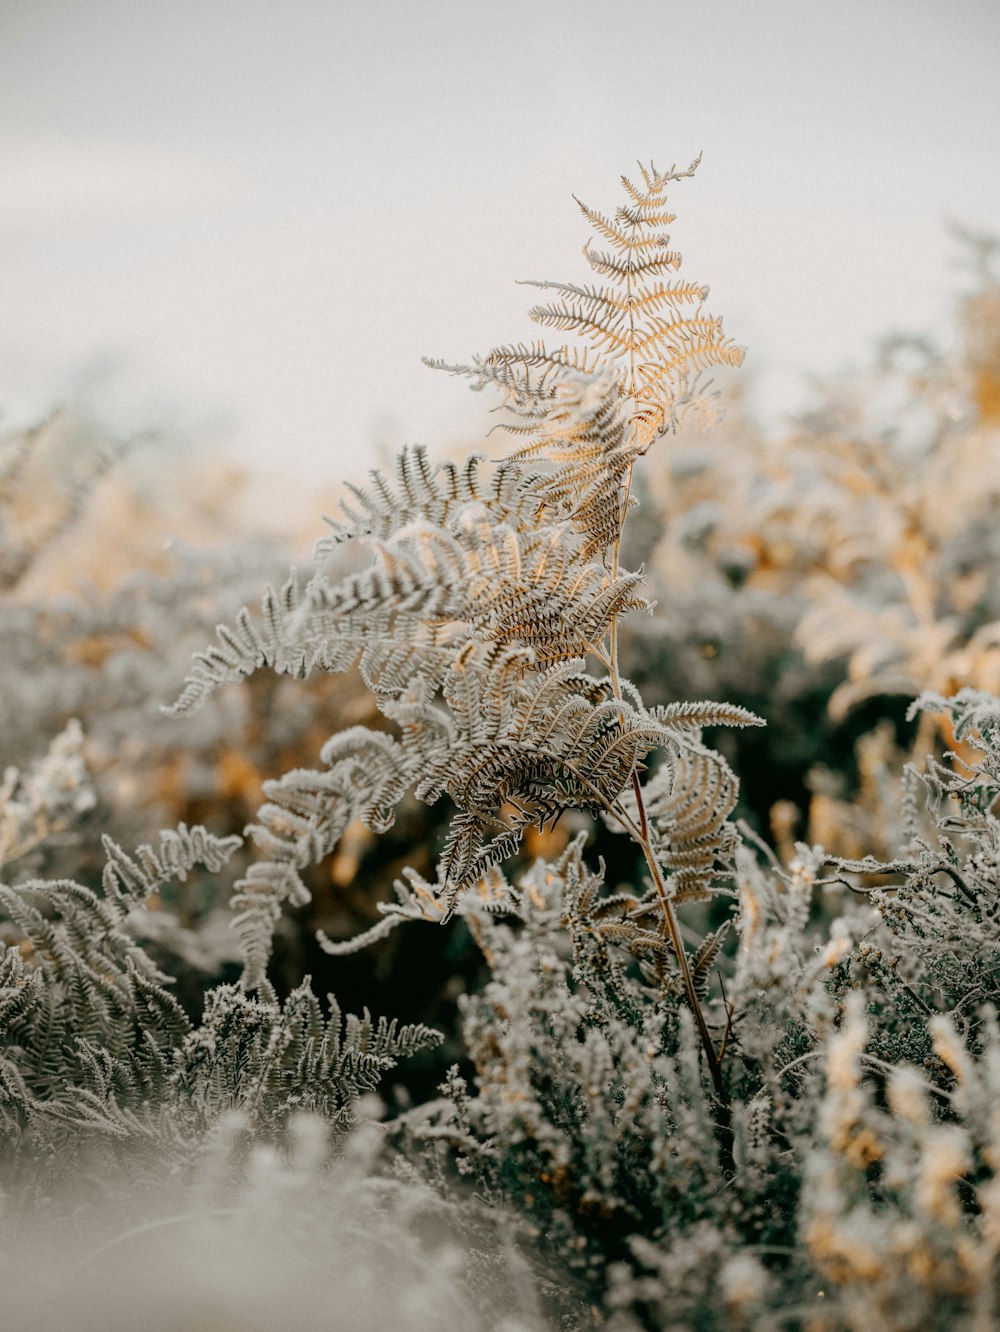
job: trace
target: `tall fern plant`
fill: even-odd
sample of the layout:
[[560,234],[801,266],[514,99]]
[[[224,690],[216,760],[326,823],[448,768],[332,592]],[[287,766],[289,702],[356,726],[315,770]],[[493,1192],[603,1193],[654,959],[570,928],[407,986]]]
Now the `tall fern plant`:
[[[579,336],[584,346],[513,343],[449,370],[500,390],[520,446],[508,458],[433,465],[419,446],[401,452],[392,478],[375,471],[367,488],[355,488],[318,548],[314,576],[265,593],[259,617],[244,610],[195,661],[174,711],[197,708],[217,686],[243,679],[262,666],[298,676],[359,666],[385,723],[380,729],[354,727],[332,736],[322,750],[323,770],[295,770],[270,783],[253,835],[262,855],[238,885],[235,901],[248,990],[265,979],[274,922],[284,903],[302,904],[309,896],[301,873],[330,853],[352,819],[384,831],[408,794],[431,804],[447,794],[455,807],[433,884],[411,873],[377,927],[345,945],[320,939],[331,953],[364,946],[406,919],[444,920],[470,891],[503,910],[504,881],[493,870],[516,853],[528,827],[546,828],[572,809],[603,816],[635,841],[649,870],[648,888],[605,916],[608,937],[633,952],[650,983],[691,1006],[719,1109],[720,1144],[727,1157],[728,1112],[721,1068],[723,1037],[715,1035],[704,1005],[708,974],[723,937],[710,935],[692,958],[687,954],[675,908],[712,892],[729,865],[736,838],[729,819],[737,797],[737,781],[721,756],[701,742],[701,726],[758,724],[755,716],[727,704],[685,703],[649,709],[619,668],[619,626],[626,613],[651,610],[641,594],[642,574],[622,568],[620,553],[636,462],[687,413],[706,409],[702,371],[743,359],[716,318],[701,311],[707,288],[667,277],[681,264],[667,237],[666,187],[695,171],[641,167],[641,185],[622,177],[626,200],[610,217],[579,205],[610,250],[583,249],[600,285],[540,282],[559,298],[530,312],[539,324]],[[323,563],[345,542],[365,542],[373,557],[365,570],[331,582]],[[661,754],[654,776],[645,778],[647,758]]]

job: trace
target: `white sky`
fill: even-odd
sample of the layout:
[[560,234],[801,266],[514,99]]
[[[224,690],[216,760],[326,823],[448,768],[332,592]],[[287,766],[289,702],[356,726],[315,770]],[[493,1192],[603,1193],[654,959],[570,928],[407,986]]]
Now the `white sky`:
[[702,169],[671,196],[685,276],[710,283],[709,308],[746,347],[760,400],[771,416],[801,403],[803,375],[866,356],[877,336],[892,329],[932,330],[945,319],[960,282],[947,220],[1000,231],[1000,4],[987,0],[629,0],[600,5],[589,0],[367,0],[0,0],[0,402],[15,420],[88,381],[120,419],[163,420],[225,440],[246,461],[324,480],[371,464],[374,441],[440,444],[479,433],[488,403],[419,364],[422,353],[456,359],[535,332],[525,313],[535,294],[513,284],[518,276],[587,280],[579,249],[588,233],[570,194],[605,210],[618,202],[618,176],[640,158],[685,164],[703,149]]

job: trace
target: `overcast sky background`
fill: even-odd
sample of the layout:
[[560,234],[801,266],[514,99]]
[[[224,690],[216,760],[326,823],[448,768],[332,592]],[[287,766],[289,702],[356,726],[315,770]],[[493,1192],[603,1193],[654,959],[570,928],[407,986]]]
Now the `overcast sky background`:
[[772,418],[803,403],[803,377],[864,358],[885,331],[941,329],[962,282],[948,220],[1000,231],[1000,4],[993,0],[621,0],[613,6],[585,0],[423,0],[170,0],[0,0],[0,405],[14,422],[85,385],[120,424],[163,421],[226,446],[251,464],[324,480],[371,465],[375,442],[441,444],[478,435],[488,403],[419,363],[424,353],[460,360],[497,342],[533,336],[520,276],[587,280],[579,250],[588,233],[570,194],[606,210],[619,202],[618,176],[641,157],[663,166],[705,154],[697,177],[674,188],[672,241],[684,253],[684,276],[710,283],[709,308],[746,347],[759,401]]

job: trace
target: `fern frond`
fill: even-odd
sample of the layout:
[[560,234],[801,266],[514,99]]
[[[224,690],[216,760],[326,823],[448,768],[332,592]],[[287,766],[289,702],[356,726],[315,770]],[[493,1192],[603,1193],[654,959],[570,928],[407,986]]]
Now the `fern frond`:
[[[485,522],[471,522],[465,532],[465,560],[464,583],[469,600],[466,614],[475,638],[532,648],[538,662],[578,657],[601,643],[614,619],[630,610],[647,610],[649,605],[637,594],[642,575],[626,573],[612,579],[603,567],[592,563],[591,542],[581,544],[574,530],[579,525],[574,514],[567,523],[556,523],[535,533],[514,534]],[[548,481],[543,489],[547,498],[553,493]]]
[[0,1032],[5,1032],[7,1028],[23,1020],[38,1001],[39,974],[26,972],[23,954],[17,946],[7,946],[0,958]]
[[413,761],[405,746],[386,734],[357,726],[330,738],[320,754],[329,771],[296,769],[264,784],[267,801],[258,812],[258,822],[247,829],[265,858],[253,864],[235,886],[232,905],[237,913],[233,921],[246,962],[242,982],[246,990],[257,988],[263,980],[270,952],[272,931],[284,903],[303,907],[311,898],[300,871],[323,860],[333,850],[348,824],[358,818],[374,831],[385,831],[392,823],[396,806],[416,777]]
[[[637,371],[644,384],[636,390],[641,401],[658,401],[665,396],[664,381],[672,374],[678,376],[678,382],[683,383],[681,376],[690,377],[718,365],[739,366],[743,362],[744,350],[722,339],[709,329],[700,336],[693,335],[689,338],[672,338],[662,347],[656,360],[637,364]],[[653,343],[659,339],[649,339]]]
[[706,935],[690,963],[691,971],[696,991],[701,999],[706,999],[710,973],[731,929],[731,922],[727,919],[720,927]]
[[557,290],[565,299],[567,307],[593,316],[602,311],[605,318],[618,314],[645,312],[658,309],[662,306],[676,307],[691,303],[699,305],[708,297],[709,286],[683,280],[667,283],[658,283],[636,292],[622,294],[617,288],[587,286],[548,280],[522,280],[518,284],[545,290]]
[[216,632],[220,646],[196,655],[180,696],[167,712],[173,716],[197,709],[218,686],[246,679],[262,666],[303,679],[317,669],[335,673],[349,669],[370,644],[381,646],[395,633],[405,644],[424,637],[425,618],[452,618],[461,611],[460,591],[420,565],[405,548],[388,544],[376,546],[376,563],[332,586],[322,576],[313,577],[302,596],[291,579],[279,599],[269,588],[262,604],[261,623],[253,622],[245,609],[237,616],[238,634],[221,625]]
[[[517,853],[525,830],[537,821],[535,811],[521,811],[502,822],[498,819],[463,810],[453,818],[446,843],[438,863],[438,872],[441,884],[436,901],[443,923],[450,919],[455,910],[459,897],[478,884],[486,882],[490,873]],[[487,839],[487,833],[496,830],[494,835]]]
[[626,205],[619,205],[615,212],[615,221],[623,223],[633,228],[646,227],[650,228],[670,226],[676,219],[676,215],[665,211],[657,212],[651,207],[646,209],[638,208],[631,208]]
[[633,349],[634,335],[628,323],[626,311],[601,317],[561,304],[545,306],[534,306],[529,311],[530,318],[542,326],[586,336],[598,350],[606,350],[612,355],[624,354]]
[[627,252],[631,244],[631,238],[627,235],[610,219],[590,208],[574,195],[574,200],[584,215],[598,233],[613,244],[616,249]]
[[472,455],[460,466],[447,461],[430,467],[423,445],[404,448],[396,461],[395,489],[380,472],[373,472],[370,490],[349,486],[358,506],[341,502],[342,519],[326,518],[332,533],[318,542],[316,550],[317,559],[329,555],[345,541],[366,538],[386,541],[407,526],[420,520],[437,528],[447,528],[459,510],[470,504],[486,505],[497,521],[516,528],[531,525],[538,504],[522,469],[511,463],[494,465],[485,479],[482,475],[483,455]]
[[522,827],[509,827],[500,836],[512,838],[509,845],[497,848],[497,837],[488,845],[485,857],[481,848],[474,848],[478,860],[464,882],[448,879],[443,864],[438,865],[438,881],[431,885],[413,867],[405,867],[402,878],[394,883],[397,901],[377,904],[384,919],[360,935],[347,940],[333,942],[320,932],[318,937],[323,950],[339,957],[358,951],[381,939],[405,922],[414,921],[437,924],[445,923],[457,911],[463,914],[479,911],[494,915],[508,913],[520,898],[499,870],[498,862],[514,854]]
[[134,940],[122,927],[125,913],[117,903],[100,897],[89,888],[69,880],[27,880],[15,889],[0,884],[0,906],[41,959],[44,968],[61,981],[85,986],[89,995],[99,1004],[97,990],[105,990],[108,985],[124,985],[124,970],[128,960],[162,983],[168,980]]
[[[648,316],[630,337],[624,340],[624,350],[643,356],[655,352],[660,366],[669,369],[675,364],[678,354],[685,353],[690,358],[698,347],[711,348],[719,358],[708,364],[719,364],[727,348],[721,339],[722,321],[717,317],[687,316],[676,316],[668,320],[657,316]],[[688,368],[698,370],[706,367],[692,360]]]
[[294,573],[278,592],[268,586],[263,596],[259,621],[252,619],[246,607],[237,614],[235,628],[221,624],[217,629],[217,645],[211,645],[203,652],[195,655],[181,693],[173,704],[163,709],[167,716],[179,716],[197,710],[212,691],[224,684],[240,682],[264,666],[301,678],[307,677],[315,664],[289,631],[289,622],[298,610],[300,593]]
[[716,752],[698,744],[685,743],[664,763],[645,788],[646,809],[655,834],[654,844],[658,861],[672,872],[672,887],[676,901],[703,899],[710,894],[720,872],[732,858],[738,840],[735,828],[728,820],[738,798],[738,781],[726,761]]
[[366,1006],[360,1018],[352,1014],[347,1016],[344,1023],[343,1046],[344,1053],[353,1052],[383,1061],[390,1066],[400,1058],[410,1056],[441,1041],[441,1033],[420,1023],[400,1026],[396,1018],[389,1020],[380,1016],[376,1024]]
[[[599,286],[533,280],[525,285],[557,291],[563,299],[551,304],[534,306],[529,313],[536,323],[581,337],[590,347],[576,354],[565,347],[551,353],[542,342],[501,347],[464,370],[480,389],[490,382],[504,391],[507,406],[523,420],[510,428],[534,438],[522,456],[548,457],[545,416],[570,370],[591,376],[613,371],[620,397],[627,401],[625,446],[630,455],[623,472],[613,468],[614,481],[597,487],[601,503],[577,509],[581,522],[593,518],[592,551],[616,540],[616,523],[611,520],[615,485],[619,490],[617,509],[624,510],[623,496],[632,461],[700,402],[696,377],[712,365],[738,365],[743,353],[724,336],[720,319],[700,312],[708,288],[698,283],[655,281],[680,267],[681,256],[669,248],[669,237],[661,230],[675,220],[666,205],[664,195],[667,184],[694,174],[699,158],[687,170],[662,173],[651,166],[640,165],[644,189],[621,177],[630,202],[608,215],[575,200],[590,223],[612,246],[611,252],[593,250],[589,240],[582,251],[591,269],[610,282]],[[697,307],[691,314],[683,311],[691,303]]]
[[[544,822],[568,806],[608,808],[627,784],[636,765],[652,749],[671,740],[672,733],[647,714],[612,696],[609,683],[586,675],[574,659],[543,668],[527,669],[522,649],[483,650],[473,645],[457,660],[445,682],[446,713],[425,690],[413,689],[401,701],[385,705],[385,714],[401,726],[409,773],[419,773],[414,794],[430,804],[447,793],[458,806],[439,869],[451,899],[516,850],[525,827]],[[520,813],[500,819],[499,811],[511,806]]]
[[251,1110],[259,1121],[278,1123],[292,1110],[313,1110],[337,1125],[348,1122],[352,1103],[358,1095],[374,1089],[384,1072],[400,1059],[440,1042],[441,1034],[420,1024],[402,1026],[381,1017],[376,1024],[366,1008],[362,1016],[344,1015],[333,996],[328,996],[329,1017],[325,1019],[308,977],[281,1004],[268,987],[262,987],[263,998],[253,998],[235,986],[220,986],[210,993],[202,1028],[192,1032],[183,1045],[178,1076],[193,1107],[204,1118],[215,1117],[228,1107]]
[[199,864],[213,873],[221,870],[243,842],[238,836],[217,837],[200,826],[189,828],[181,822],[176,829],[161,831],[159,847],[155,850],[149,845],[139,846],[130,856],[107,835],[101,836],[106,859],[102,877],[104,892],[126,910],[141,905],[171,878],[183,880]]
[[179,1002],[169,993],[131,964],[128,969],[128,980],[137,1021],[142,1029],[150,1033],[160,1051],[164,1052],[177,1046],[192,1030],[191,1023]]
[[[564,346],[551,352],[542,342],[509,344],[496,347],[485,356],[476,356],[468,365],[455,365],[428,359],[424,362],[431,367],[469,378],[475,391],[488,386],[498,388],[504,393],[506,405],[514,411],[527,411],[532,418],[540,405],[553,395],[561,376],[568,371],[583,375],[597,373],[603,364],[598,353]],[[504,429],[519,429],[504,423]]]
[[601,276],[609,278],[621,286],[627,286],[639,279],[675,271],[681,266],[681,254],[658,246],[659,253],[648,256],[628,254],[624,259],[603,251],[591,251],[589,240],[582,252],[591,268]]
[[563,378],[537,430],[536,438],[513,455],[517,459],[540,455],[552,463],[552,470],[537,486],[544,500],[569,516],[575,530],[583,536],[582,554],[588,559],[603,553],[618,540],[625,513],[623,498],[625,480],[637,454],[630,437],[628,421],[620,409],[620,384],[614,371],[608,371],[596,378],[577,376]]
[[766,724],[764,720],[749,710],[733,704],[704,701],[692,702],[676,702],[651,708],[649,713],[665,726],[699,729],[706,727],[727,726],[737,727],[762,726]]
[[332,956],[346,956],[361,951],[384,938],[393,931],[403,918],[398,915],[385,917],[367,930],[343,940],[333,940],[322,930],[317,930],[315,936],[323,952]]
[[[614,619],[632,609],[648,609],[637,591],[641,576],[625,572],[615,579],[593,560],[592,541],[580,542],[576,534],[584,524],[579,512],[570,511],[567,522],[551,521],[517,529],[502,523],[486,505],[474,504],[459,509],[448,531],[417,522],[399,530],[391,546],[379,549],[380,558],[405,561],[411,580],[398,591],[394,608],[378,626],[382,636],[363,651],[361,669],[372,685],[404,684],[397,668],[408,664],[410,679],[419,674],[442,683],[470,637],[479,641],[532,648],[538,661],[574,658],[600,645]],[[354,620],[340,621],[325,608],[340,605],[340,593],[319,587],[307,593],[310,641],[342,639],[345,660],[356,642]],[[567,484],[561,472],[535,485],[537,505],[557,503],[557,489]],[[582,512],[595,504],[597,481],[593,492],[582,491]],[[334,654],[324,649],[328,667]],[[367,621],[362,630],[368,635],[373,629]],[[393,669],[392,678],[385,669],[387,660]],[[438,628],[429,634],[428,620]]]

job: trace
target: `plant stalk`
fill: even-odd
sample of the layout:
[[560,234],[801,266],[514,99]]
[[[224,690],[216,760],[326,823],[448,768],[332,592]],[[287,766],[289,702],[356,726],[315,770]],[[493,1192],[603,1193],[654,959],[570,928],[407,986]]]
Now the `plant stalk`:
[[675,911],[648,835],[648,824],[638,775],[633,772],[632,783],[637,802],[642,836],[638,841],[648,866],[663,914],[666,931],[677,961],[688,1005],[691,1010],[708,1065],[717,1107],[716,1131],[723,1171],[730,1178],[735,1172],[734,1145],[730,1103],[722,1074],[721,1061],[708,1028],[694,982]]
[[[665,928],[678,965],[687,1003],[691,1011],[707,1061],[716,1103],[716,1134],[723,1172],[729,1179],[735,1174],[734,1145],[730,1104],[722,1073],[721,1061],[708,1028],[694,982],[675,911],[652,846],[641,786],[637,773],[633,770],[632,781],[639,821],[638,838],[634,826],[627,829],[642,851],[651,875],[663,915]],[[628,511],[635,461],[634,455],[627,468],[622,489],[620,516],[616,538],[613,544],[610,575],[613,581],[618,576],[622,535]],[[618,660],[618,616],[613,616],[609,629],[608,668],[613,691],[618,701],[622,699]],[[631,303],[632,281],[630,274],[626,282],[630,336],[628,394],[635,401],[634,311]]]

